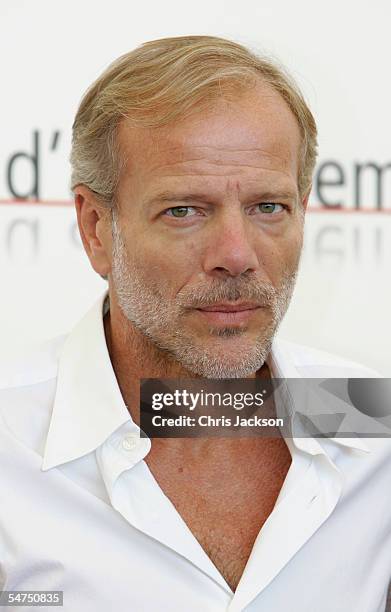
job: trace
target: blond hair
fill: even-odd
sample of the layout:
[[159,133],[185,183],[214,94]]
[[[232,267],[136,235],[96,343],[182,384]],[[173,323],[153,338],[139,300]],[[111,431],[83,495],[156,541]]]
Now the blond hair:
[[298,187],[301,195],[305,194],[311,185],[317,150],[317,131],[314,119],[298,87],[283,69],[268,59],[257,55],[238,43],[221,38],[209,36],[186,36],[155,40],[145,43],[114,61],[91,86],[84,95],[74,121],[71,157],[72,172],[71,189],[82,183],[94,192],[105,207],[113,208],[121,170],[125,162],[119,149],[117,133],[121,121],[125,119],[134,127],[159,127],[206,107],[215,99],[244,92],[261,79],[281,95],[295,116],[302,135],[301,155],[298,180]]

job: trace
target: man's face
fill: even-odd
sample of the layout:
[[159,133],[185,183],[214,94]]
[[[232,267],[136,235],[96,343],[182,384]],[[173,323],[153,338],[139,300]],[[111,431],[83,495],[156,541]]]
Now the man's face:
[[162,358],[176,361],[192,374],[213,378],[248,377],[262,366],[269,352],[274,334],[287,309],[295,281],[302,244],[303,222],[303,205],[299,198],[297,183],[300,145],[300,132],[294,116],[280,96],[264,84],[232,102],[221,101],[209,110],[167,127],[153,129],[131,128],[124,123],[120,129],[120,146],[128,161],[121,178],[118,196],[119,212],[113,223],[112,284],[123,314],[161,354]]

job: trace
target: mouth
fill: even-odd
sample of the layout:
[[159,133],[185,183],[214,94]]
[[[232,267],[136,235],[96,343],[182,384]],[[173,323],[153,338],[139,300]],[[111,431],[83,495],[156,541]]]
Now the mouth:
[[259,312],[262,307],[259,304],[247,302],[233,304],[225,303],[215,304],[201,308],[195,309],[210,323],[224,325],[236,325],[245,323]]

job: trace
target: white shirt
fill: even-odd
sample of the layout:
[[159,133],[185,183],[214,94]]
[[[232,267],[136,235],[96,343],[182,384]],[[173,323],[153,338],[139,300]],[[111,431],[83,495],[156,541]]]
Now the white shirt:
[[[234,594],[155,480],[144,459],[150,449],[150,440],[141,437],[124,404],[107,350],[102,319],[103,296],[68,336],[57,338],[13,368],[1,368],[0,388],[0,590],[60,590],[64,592],[64,612],[241,612],[383,612],[391,570],[391,445],[390,439],[335,438],[331,439],[297,438],[286,439],[293,461],[274,509],[258,535],[237,590]],[[371,376],[368,370],[325,353],[275,339],[268,363],[274,376],[293,378],[308,376]]]

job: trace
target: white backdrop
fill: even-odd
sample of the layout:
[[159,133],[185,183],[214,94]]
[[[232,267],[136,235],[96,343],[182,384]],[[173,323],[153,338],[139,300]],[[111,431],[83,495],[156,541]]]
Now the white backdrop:
[[[391,376],[390,341],[391,288],[390,283],[391,245],[391,133],[389,116],[391,105],[391,82],[389,76],[391,4],[385,0],[316,3],[303,0],[293,2],[249,0],[201,0],[191,3],[181,0],[121,2],[26,0],[0,0],[1,105],[0,124],[0,253],[1,289],[0,352],[4,357],[24,349],[30,344],[68,331],[107,285],[91,269],[78,240],[73,207],[69,205],[69,153],[71,124],[83,91],[113,59],[149,39],[186,34],[212,34],[234,39],[282,61],[298,80],[316,117],[319,128],[319,160],[311,202],[314,210],[308,214],[302,267],[295,296],[279,334],[284,338],[335,352],[378,369],[384,376]],[[14,197],[37,196],[43,203],[16,203]]]

